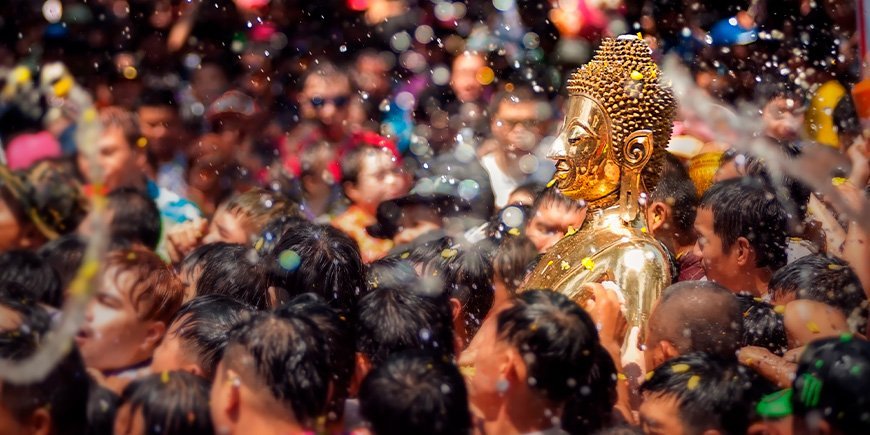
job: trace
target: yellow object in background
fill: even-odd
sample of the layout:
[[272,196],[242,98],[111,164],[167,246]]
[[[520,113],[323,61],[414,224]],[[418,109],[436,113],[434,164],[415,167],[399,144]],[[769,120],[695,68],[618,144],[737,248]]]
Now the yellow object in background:
[[838,136],[834,127],[833,112],[836,106],[847,92],[844,86],[835,80],[830,80],[819,87],[810,99],[804,122],[806,130],[810,137],[817,142],[825,145],[837,148],[840,146]]

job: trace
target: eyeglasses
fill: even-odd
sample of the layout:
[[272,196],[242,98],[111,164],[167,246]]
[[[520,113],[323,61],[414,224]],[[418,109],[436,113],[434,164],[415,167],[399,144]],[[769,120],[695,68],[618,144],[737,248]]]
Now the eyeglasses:
[[518,125],[522,125],[525,129],[530,130],[536,127],[541,121],[537,119],[527,119],[523,120],[509,119],[498,119],[498,123],[499,122],[510,130],[514,129]]
[[342,108],[346,106],[350,102],[350,98],[347,94],[342,96],[338,96],[330,99],[321,97],[314,97],[310,99],[310,102],[313,107],[318,109],[324,107],[327,103],[331,103],[333,105],[337,108]]

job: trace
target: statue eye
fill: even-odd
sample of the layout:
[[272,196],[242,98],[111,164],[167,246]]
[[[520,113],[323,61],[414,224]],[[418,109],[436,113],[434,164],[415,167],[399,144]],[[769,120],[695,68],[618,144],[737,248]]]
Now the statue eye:
[[578,125],[573,125],[575,126],[570,127],[567,137],[570,142],[577,142],[585,139],[589,137],[589,133]]

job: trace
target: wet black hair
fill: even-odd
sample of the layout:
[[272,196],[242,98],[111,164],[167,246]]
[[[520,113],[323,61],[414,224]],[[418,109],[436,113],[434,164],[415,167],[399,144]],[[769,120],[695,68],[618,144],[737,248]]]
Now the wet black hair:
[[[87,401],[89,389],[89,379],[79,352],[73,348],[49,371],[46,377],[39,381],[24,383],[12,383],[4,380],[5,373],[0,373],[0,401],[3,407],[8,410],[15,420],[24,421],[38,409],[46,408],[49,412],[54,433],[61,435],[84,433],[87,427]],[[0,358],[16,361],[23,361],[34,354],[51,325],[48,313],[34,301],[21,297],[22,288],[15,283],[2,283],[0,287],[0,305],[18,313],[23,320],[17,329],[0,331]]]
[[[196,253],[199,248],[193,252],[202,258],[195,264],[200,266],[199,278],[196,283],[196,296],[215,294],[219,294],[229,296],[245,304],[261,310],[269,308],[269,303],[267,273],[262,261],[253,253],[252,248],[243,245],[220,242],[216,242],[206,252]],[[192,274],[193,269],[186,269]]]
[[[749,153],[742,153],[732,147],[723,153],[720,159],[720,167],[734,160],[743,175],[758,178],[772,191],[779,185],[782,189],[776,189],[780,195],[780,200],[788,199],[796,206],[796,216],[789,215],[793,222],[802,222],[806,215],[807,206],[812,192],[810,188],[801,182],[785,174],[780,174],[779,178],[773,177],[763,159]],[[780,150],[784,152],[789,158],[796,158],[800,153],[800,149],[795,145],[787,143],[779,143]],[[741,160],[738,161],[738,155]]]
[[776,355],[781,356],[788,350],[788,343],[782,314],[777,313],[772,305],[749,294],[738,294],[737,298],[743,314],[743,332],[740,347],[755,346],[766,348]]
[[428,290],[425,282],[415,276],[413,267],[406,262],[398,262],[389,266],[385,266],[369,278],[370,286],[369,292],[360,299],[356,327],[356,349],[362,354],[375,366],[386,360],[388,356],[398,352],[409,350],[425,350],[446,358],[452,358],[454,354],[451,314],[447,298],[439,286]]
[[870,343],[846,334],[840,337],[817,340],[809,344],[800,358],[793,387],[792,400],[793,413],[796,419],[807,419],[807,425],[811,425],[812,420],[821,419],[827,422],[837,433],[870,433],[870,396],[866,393],[870,387]]
[[492,306],[494,298],[493,280],[494,272],[491,260],[480,248],[474,245],[455,245],[441,251],[438,255],[425,264],[423,270],[423,276],[429,276],[433,275],[443,282],[448,298],[457,299],[462,307],[463,321],[467,342],[475,335]]
[[177,433],[210,435],[214,433],[209,410],[209,384],[207,380],[186,372],[173,371],[154,374],[135,380],[126,387],[121,396],[121,406],[130,404],[131,422],[134,415],[141,412],[146,435]]
[[143,107],[169,107],[177,112],[179,107],[171,89],[159,87],[149,87],[142,90],[137,105],[137,109]]
[[499,276],[511,293],[515,293],[521,286],[527,274],[531,269],[538,255],[537,249],[532,241],[523,235],[518,236],[509,236],[504,239],[497,249],[493,258],[493,266],[494,274]]
[[580,210],[586,206],[585,201],[581,200],[575,200],[567,197],[555,186],[549,186],[551,187],[546,187],[536,196],[531,208],[531,217],[535,216],[540,209],[544,204],[555,203],[558,205],[568,208]]
[[662,202],[670,206],[673,214],[673,223],[680,234],[685,235],[690,235],[694,233],[693,227],[699,201],[695,187],[686,169],[676,156],[666,152],[664,156],[661,175],[655,189],[650,193],[649,202]]
[[772,277],[768,285],[771,297],[775,300],[792,293],[796,299],[803,299],[816,301],[832,306],[843,313],[853,331],[863,332],[866,327],[868,312],[868,300],[859,279],[848,263],[839,258],[822,254],[813,254],[801,258],[789,264],[776,272]]
[[722,249],[727,253],[740,237],[746,238],[756,253],[756,267],[767,267],[774,271],[786,264],[787,219],[786,212],[772,191],[767,188],[764,182],[757,178],[746,177],[722,181],[714,184],[706,191],[701,199],[699,208],[711,210],[713,215],[713,230],[722,240]]
[[600,345],[597,329],[591,317],[580,307],[562,294],[548,290],[530,290],[518,295],[513,306],[499,313],[497,320],[497,336],[530,357],[525,358],[530,386],[555,406],[566,405],[565,427],[588,433],[608,424],[611,411],[616,399],[615,392],[616,372],[610,357]]
[[137,189],[127,187],[117,189],[109,193],[106,198],[108,202],[107,210],[111,212],[112,219],[109,225],[109,234],[114,243],[121,247],[129,247],[135,244],[139,244],[150,249],[156,249],[161,237],[161,220],[160,213],[156,204],[151,198]]
[[25,288],[32,299],[53,307],[60,307],[63,297],[61,283],[56,271],[52,268],[50,264],[35,253],[23,250],[13,250],[0,253],[0,282],[14,282]]
[[331,421],[340,421],[343,415],[345,403],[348,395],[348,390],[353,374],[355,361],[354,348],[354,339],[352,327],[347,318],[340,315],[336,310],[329,306],[323,298],[313,293],[304,293],[295,297],[276,310],[277,316],[282,316],[288,313],[305,317],[315,325],[317,330],[324,336],[332,388],[332,392],[327,407],[327,418]]
[[212,379],[217,365],[222,357],[224,349],[228,340],[229,333],[243,318],[245,314],[253,308],[229,296],[220,294],[210,294],[196,297],[183,305],[175,315],[170,326],[176,325],[176,332],[181,343],[182,349],[193,354],[198,364],[202,369],[206,378]]
[[85,240],[80,236],[76,234],[69,234],[48,242],[40,247],[37,252],[57,273],[60,283],[61,289],[67,289],[75,276],[81,264],[87,244]]
[[674,358],[656,368],[641,386],[641,393],[646,397],[666,397],[676,399],[679,418],[687,433],[702,433],[706,430],[715,430],[727,435],[744,435],[749,426],[751,413],[763,394],[768,392],[765,384],[748,369],[732,361],[721,360],[702,353],[691,353]]
[[252,378],[254,388],[285,407],[303,427],[313,427],[316,419],[326,411],[330,386],[330,367],[325,336],[308,317],[299,313],[284,311],[280,316],[273,313],[258,313],[242,323],[232,332],[230,341],[226,348],[222,362],[223,369],[234,369],[242,378],[243,382]]
[[120,396],[108,389],[99,385],[93,378],[90,383],[90,389],[88,397],[87,410],[87,416],[88,426],[86,434],[91,435],[101,435],[113,433],[115,416],[120,402]]
[[292,296],[303,293],[312,292],[322,297],[342,314],[352,319],[358,296],[365,289],[363,264],[357,244],[349,237],[335,228],[328,225],[324,225],[304,223],[291,228],[283,235],[275,246],[273,252],[264,260],[268,266],[271,285],[284,289]]
[[471,424],[466,387],[462,376],[456,366],[440,357],[414,352],[393,355],[369,373],[363,381],[360,392],[360,410],[363,417],[369,424],[373,433],[380,435],[416,434],[421,435],[461,434],[470,432]]

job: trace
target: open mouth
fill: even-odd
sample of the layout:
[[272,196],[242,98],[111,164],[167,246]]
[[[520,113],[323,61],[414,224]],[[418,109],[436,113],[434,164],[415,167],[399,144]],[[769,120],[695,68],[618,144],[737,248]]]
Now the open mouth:
[[80,344],[81,343],[85,341],[89,338],[91,334],[87,330],[83,329],[81,329],[75,336],[74,338],[76,342]]

